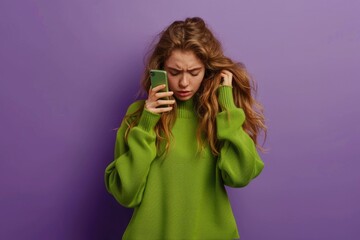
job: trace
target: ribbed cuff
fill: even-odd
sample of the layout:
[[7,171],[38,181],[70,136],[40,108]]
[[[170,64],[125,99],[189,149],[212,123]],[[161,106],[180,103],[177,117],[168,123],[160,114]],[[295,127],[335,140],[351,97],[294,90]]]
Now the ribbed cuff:
[[236,108],[236,106],[234,102],[232,88],[231,86],[222,85],[218,90],[218,100],[222,110],[227,110],[231,109]]
[[153,129],[159,120],[161,115],[160,114],[156,114],[149,111],[145,109],[144,109],[140,118],[138,125],[141,128],[147,131],[149,131]]

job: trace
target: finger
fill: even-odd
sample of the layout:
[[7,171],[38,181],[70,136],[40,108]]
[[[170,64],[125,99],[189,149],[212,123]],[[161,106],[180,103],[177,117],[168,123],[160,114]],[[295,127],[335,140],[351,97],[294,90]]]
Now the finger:
[[222,79],[226,81],[230,80],[232,77],[232,76],[227,75],[223,74],[225,75],[221,75]]
[[229,75],[233,73],[230,72],[232,71],[226,70],[225,69],[220,72],[223,74]]
[[156,98],[160,98],[169,97],[173,95],[173,92],[171,91],[167,92],[157,92],[155,95]]
[[221,74],[222,80],[223,78],[222,85],[224,85],[231,86],[232,84],[232,80],[233,76],[232,72],[231,72],[227,70],[222,70]]
[[157,105],[157,106],[166,105],[170,105],[175,104],[175,100],[158,100],[156,101]]
[[222,73],[221,76],[223,78],[232,78],[233,74],[232,76],[232,73],[228,72],[230,73]]
[[147,109],[151,109],[159,107],[165,105],[171,105],[175,104],[175,100],[169,100],[159,99],[154,101],[148,100],[146,100],[145,103],[145,108]]
[[229,77],[227,74],[223,73],[221,73],[221,77],[224,78],[224,79]]
[[[149,96],[154,94],[157,92],[153,90],[155,89],[156,91],[156,88],[152,88],[151,84],[148,91],[148,94]],[[158,87],[162,86],[160,85],[158,86],[156,87]]]
[[153,93],[154,92],[158,92],[160,90],[165,88],[167,86],[164,84],[160,84],[162,85],[159,85],[151,89]]
[[[154,99],[155,93],[156,95],[157,89],[156,88],[152,88],[150,87],[148,94],[148,100]],[[155,99],[156,101],[156,98]]]
[[156,107],[154,103],[155,102],[151,102],[148,100],[145,101],[145,107],[144,105],[145,109],[152,111],[150,110]]
[[224,75],[228,76],[232,76],[233,75],[231,71],[227,70],[222,70],[221,73],[221,75],[226,76]]
[[161,108],[157,108],[153,109],[153,112],[156,113],[162,113],[171,111],[173,108],[174,107],[163,107]]

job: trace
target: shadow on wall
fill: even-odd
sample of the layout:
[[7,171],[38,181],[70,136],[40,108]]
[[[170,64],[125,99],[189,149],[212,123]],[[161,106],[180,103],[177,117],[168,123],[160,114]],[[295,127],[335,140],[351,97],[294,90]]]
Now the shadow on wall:
[[[112,160],[100,162],[96,168],[96,176],[92,175],[92,180],[88,183],[90,196],[88,196],[83,200],[84,206],[86,202],[92,202],[87,206],[87,211],[92,211],[87,215],[89,219],[83,216],[79,220],[86,220],[85,225],[83,230],[79,239],[96,240],[117,240],[121,239],[124,232],[131,218],[133,212],[133,208],[126,208],[119,204],[111,194],[107,192],[104,180],[104,172],[107,166]],[[105,149],[103,153],[99,153],[98,159],[112,159],[113,155],[113,141],[112,139],[108,145],[108,149]]]
[[111,195],[107,194],[109,196],[100,195],[102,196],[99,200],[97,206],[99,207],[95,210],[93,222],[89,226],[92,233],[87,239],[92,239],[96,240],[100,239],[107,240],[120,240],[131,218],[132,213],[133,209],[122,207],[124,206],[119,205],[116,201]]
[[[104,171],[109,162],[101,162],[96,169],[96,173],[88,184],[90,190],[88,196],[82,200],[82,205],[86,206],[83,212],[83,216],[79,216],[79,220],[84,222],[77,224],[83,228],[81,229],[75,229],[80,234],[74,239],[99,240],[120,240],[131,218],[133,212],[133,208],[126,208],[119,204],[111,194],[107,192],[104,180]],[[106,151],[106,154],[99,154],[105,156],[101,159],[110,159],[111,151]]]
[[[97,157],[92,156],[96,161],[96,174],[91,176],[91,181],[87,186],[91,186],[89,191],[91,196],[82,201],[86,202],[91,199],[92,213],[88,215],[91,219],[81,218],[86,221],[85,230],[80,233],[86,237],[81,236],[81,239],[94,240],[120,240],[130,220],[134,209],[130,208],[126,208],[119,204],[111,194],[106,191],[104,179],[104,173],[107,166],[113,161],[113,157],[116,132],[113,128],[119,127],[129,105],[136,100],[137,93],[139,89],[141,75],[143,67],[141,63],[138,59],[142,59],[141,54],[133,54],[127,58],[128,60],[117,69],[118,74],[120,77],[114,81],[114,87],[108,90],[111,102],[107,105],[102,106],[105,108],[110,108],[108,118],[115,119],[111,122],[107,132],[97,137],[106,146],[96,153]],[[130,79],[130,82],[124,82],[124,79]]]

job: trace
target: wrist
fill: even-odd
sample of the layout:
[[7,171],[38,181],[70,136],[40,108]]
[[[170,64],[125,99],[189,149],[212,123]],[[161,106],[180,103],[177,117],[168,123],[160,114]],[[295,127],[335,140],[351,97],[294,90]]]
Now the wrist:
[[222,110],[227,110],[231,109],[236,108],[236,106],[234,102],[233,95],[232,86],[226,85],[222,85],[218,90],[218,100]]
[[144,108],[139,121],[138,126],[147,131],[149,131],[153,129],[159,120],[161,116],[160,114],[154,113],[148,110],[144,107]]

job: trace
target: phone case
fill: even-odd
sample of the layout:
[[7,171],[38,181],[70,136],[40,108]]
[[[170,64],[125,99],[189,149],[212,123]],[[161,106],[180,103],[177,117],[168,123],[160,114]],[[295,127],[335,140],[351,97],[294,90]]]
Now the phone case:
[[150,70],[151,85],[152,87],[153,88],[159,85],[163,84],[167,85],[165,86],[167,87],[159,91],[168,91],[167,74],[167,72],[163,70]]
[[[166,86],[165,88],[160,90],[159,92],[164,92],[168,91],[167,73],[166,71],[162,70],[150,70],[151,86],[153,88],[160,85],[165,84]],[[169,100],[168,96],[163,98],[160,98],[164,100]]]

